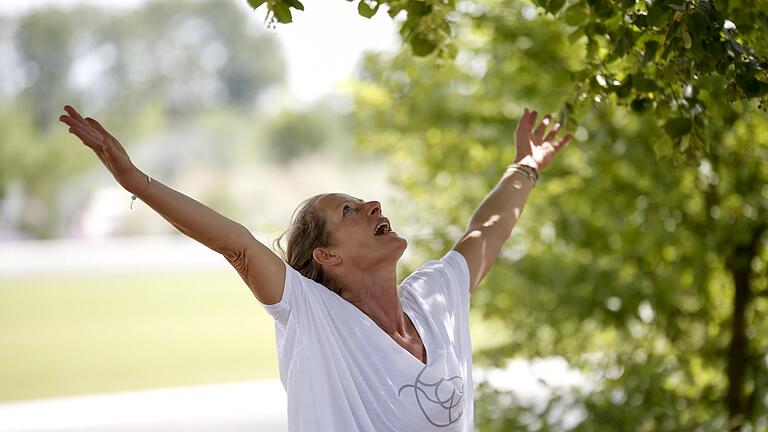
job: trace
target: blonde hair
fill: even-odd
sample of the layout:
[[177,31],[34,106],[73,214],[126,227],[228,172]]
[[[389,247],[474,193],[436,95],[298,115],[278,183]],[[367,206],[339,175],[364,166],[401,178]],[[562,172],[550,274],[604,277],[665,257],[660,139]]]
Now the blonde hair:
[[[288,264],[302,275],[324,286],[336,294],[341,294],[341,288],[313,258],[314,248],[330,246],[330,235],[326,228],[326,222],[324,217],[317,207],[318,201],[328,194],[318,194],[303,201],[292,214],[289,229],[282,233],[273,243],[274,247]],[[287,235],[287,246],[284,250],[279,242]]]

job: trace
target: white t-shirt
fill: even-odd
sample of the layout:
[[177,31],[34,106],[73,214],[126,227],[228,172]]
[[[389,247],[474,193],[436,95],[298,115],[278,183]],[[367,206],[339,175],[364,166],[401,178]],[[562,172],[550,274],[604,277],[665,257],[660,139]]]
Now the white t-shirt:
[[442,259],[426,262],[397,287],[403,309],[415,326],[427,351],[427,366],[399,345],[358,308],[323,286],[303,276],[287,264],[284,292],[280,303],[263,306],[275,320],[280,377],[288,398],[288,427],[291,432],[367,431],[374,432],[443,431],[474,432],[472,364],[469,324],[469,269],[461,253],[451,250]]

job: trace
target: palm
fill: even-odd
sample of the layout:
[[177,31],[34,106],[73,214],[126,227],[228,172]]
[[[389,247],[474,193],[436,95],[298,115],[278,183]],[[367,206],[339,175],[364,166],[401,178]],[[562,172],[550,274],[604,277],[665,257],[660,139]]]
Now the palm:
[[535,164],[537,169],[541,170],[549,164],[554,157],[572,137],[572,134],[567,134],[559,140],[555,141],[556,136],[560,128],[560,123],[555,123],[552,127],[550,131],[546,133],[547,128],[551,122],[551,115],[547,114],[542,120],[535,130],[533,129],[537,115],[537,111],[529,111],[526,107],[523,114],[518,123],[516,131],[516,148],[517,152],[516,161],[525,161]]

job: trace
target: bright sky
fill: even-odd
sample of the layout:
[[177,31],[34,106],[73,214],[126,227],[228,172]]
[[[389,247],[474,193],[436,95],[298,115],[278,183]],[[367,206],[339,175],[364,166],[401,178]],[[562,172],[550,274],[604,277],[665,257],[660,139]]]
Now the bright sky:
[[[309,102],[334,91],[335,84],[348,78],[354,73],[357,62],[364,50],[395,50],[400,44],[395,25],[383,8],[370,20],[357,15],[357,3],[343,0],[304,0],[305,12],[295,11],[292,24],[284,25],[278,24],[276,29],[268,31],[276,35],[283,47],[288,65],[289,90],[298,102]],[[95,4],[115,8],[131,8],[145,2],[145,0],[0,0],[0,14],[17,13],[54,4],[66,6],[81,3]],[[253,13],[253,25],[263,26],[266,9],[263,5],[255,14],[244,0],[231,0],[242,6],[244,13]]]

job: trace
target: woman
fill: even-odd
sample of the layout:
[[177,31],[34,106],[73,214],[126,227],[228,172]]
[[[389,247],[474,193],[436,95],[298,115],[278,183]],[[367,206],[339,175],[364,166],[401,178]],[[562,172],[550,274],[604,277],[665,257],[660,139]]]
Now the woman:
[[571,138],[570,134],[555,142],[560,125],[555,123],[547,133],[552,117],[547,114],[534,131],[537,113],[525,109],[516,129],[517,158],[475,212],[465,233],[444,257],[424,264],[398,285],[396,277],[396,265],[408,242],[397,234],[382,213],[380,203],[336,193],[317,195],[303,202],[293,215],[282,259],[262,244],[242,225],[153,179],[134,167],[122,145],[93,118],[83,118],[68,105],[60,119],[87,146],[92,149],[121,186],[146,203],[181,232],[223,255],[233,266],[276,323],[280,377],[288,395],[288,424],[291,431],[473,431],[473,392],[468,314],[470,295],[490,269],[518,218],[539,172]]

